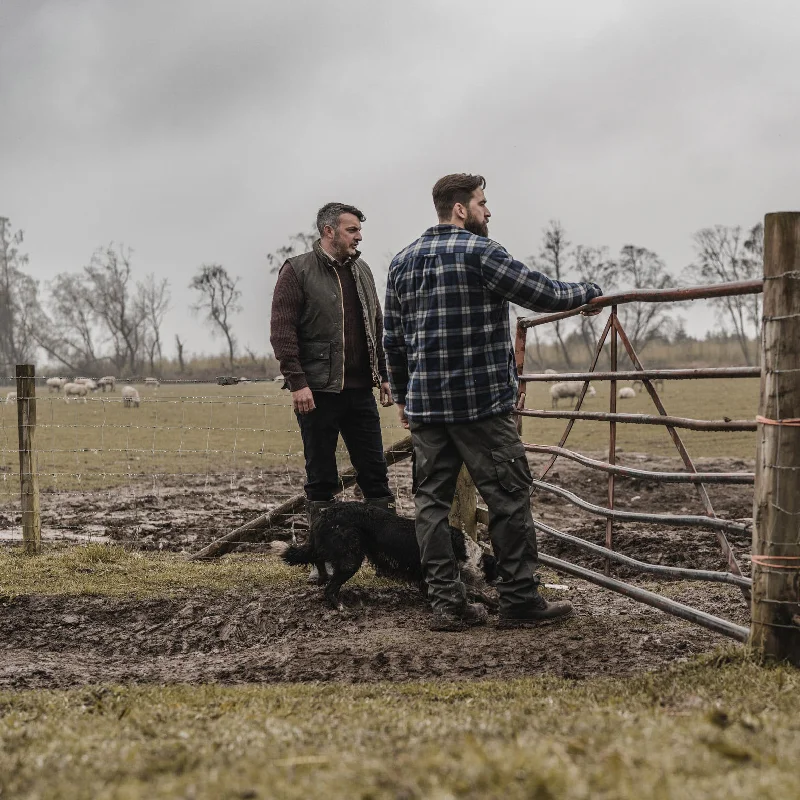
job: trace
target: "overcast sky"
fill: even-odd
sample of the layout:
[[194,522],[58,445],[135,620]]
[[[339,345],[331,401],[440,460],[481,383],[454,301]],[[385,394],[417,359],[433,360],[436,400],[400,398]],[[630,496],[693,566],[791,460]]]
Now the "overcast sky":
[[[492,235],[520,259],[538,251],[542,228],[551,217],[561,219],[572,242],[611,248],[631,243],[656,251],[676,274],[692,259],[691,233],[713,223],[752,226],[767,212],[800,208],[800,3],[796,0],[459,0],[350,0],[341,4],[319,0],[1,0],[0,13],[0,213],[24,230],[33,273],[44,282],[60,272],[80,269],[98,246],[113,240],[133,247],[135,272],[164,274],[171,282],[173,308],[167,320],[167,341],[181,331],[193,352],[223,349],[188,311],[190,277],[203,262],[220,262],[241,279],[244,309],[234,328],[243,344],[266,351],[272,285],[265,255],[285,243],[290,234],[309,228],[319,205],[332,200],[354,203],[365,211],[363,254],[378,274],[393,254],[435,222],[429,189],[443,173],[467,171],[486,175]],[[690,331],[701,332],[709,316],[690,311]]]

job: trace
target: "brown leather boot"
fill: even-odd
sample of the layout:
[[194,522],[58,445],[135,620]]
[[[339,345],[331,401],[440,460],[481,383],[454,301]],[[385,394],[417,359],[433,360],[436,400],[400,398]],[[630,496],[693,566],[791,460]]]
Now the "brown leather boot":
[[500,610],[498,628],[529,627],[544,622],[550,621],[571,615],[573,611],[573,605],[568,601],[562,601],[548,602],[537,593],[532,603]]

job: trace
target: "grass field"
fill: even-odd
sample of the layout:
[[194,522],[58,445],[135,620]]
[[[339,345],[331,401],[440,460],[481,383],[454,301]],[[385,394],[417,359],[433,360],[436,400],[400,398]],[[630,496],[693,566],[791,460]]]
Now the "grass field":
[[633,679],[572,682],[554,678],[460,684],[253,686],[115,686],[67,691],[0,693],[0,797],[37,798],[215,798],[540,798],[757,798],[780,800],[800,795],[800,778],[795,759],[800,740],[800,676],[789,668],[763,669],[739,653]]
[[[91,396],[87,403],[66,402],[58,396],[39,393],[37,444],[39,455],[40,485],[43,490],[111,487],[154,475],[229,473],[287,464],[302,468],[302,446],[287,392],[268,382],[224,388],[213,384],[166,384],[155,390],[140,387],[143,402],[139,409],[122,408],[120,393]],[[662,394],[669,414],[705,418],[754,419],[758,404],[758,380],[675,381]],[[754,433],[680,432],[692,457],[729,456],[753,459],[756,450]],[[676,452],[664,427],[618,425],[618,448],[661,455]],[[16,406],[1,404],[0,409],[0,471],[7,492],[10,478],[17,469],[17,431]],[[568,445],[582,451],[602,451],[608,447],[608,424],[582,421],[575,424]],[[523,423],[523,440],[555,445],[567,422],[560,420],[527,419]],[[407,435],[398,423],[395,408],[381,409],[385,445]],[[530,384],[526,407],[550,409],[549,384]],[[639,395],[634,400],[618,402],[621,411],[655,413],[648,395]],[[609,384],[596,384],[597,396],[586,400],[585,410],[607,410]],[[341,463],[347,463],[346,453],[340,448]]]
[[[741,647],[648,673],[616,678],[570,680],[549,675],[521,679],[449,682],[445,679],[395,684],[91,685],[69,690],[0,691],[0,797],[51,798],[386,798],[409,800],[416,798],[786,798],[800,794],[800,775],[794,760],[800,741],[800,677],[795,669],[760,666]],[[238,472],[285,464],[301,468],[301,445],[286,393],[269,384],[229,387],[185,384],[144,391],[141,409],[122,409],[118,394],[69,405],[54,396],[40,396],[38,442],[44,490],[112,488],[146,476]],[[232,557],[210,564],[189,564],[177,557],[93,545],[52,549],[34,560],[6,547],[0,554],[0,604],[22,596],[98,596],[143,598],[186,593],[254,592],[271,587],[300,592],[303,580],[270,558]],[[668,386],[663,399],[670,414],[705,418],[754,418],[758,401],[757,380],[678,382]],[[754,458],[754,434],[682,433],[692,456]],[[0,500],[18,497],[15,407],[0,405]],[[618,448],[663,455],[675,452],[664,428],[618,426]],[[605,450],[609,426],[584,422],[576,424],[569,445],[588,453]],[[564,421],[525,419],[522,437],[528,442],[557,443]],[[609,637],[641,636],[624,617],[595,618]],[[387,443],[405,436],[391,408],[381,411]],[[550,408],[546,384],[530,387],[527,407]],[[587,410],[608,408],[608,385],[599,384]],[[351,584],[372,591],[384,584],[366,569]],[[650,399],[639,395],[620,410],[651,412]],[[14,650],[0,651],[0,668],[14,663]],[[32,663],[48,651],[29,650]],[[528,646],[538,647],[535,630]]]
[[[540,798],[572,800],[595,798],[789,798],[800,793],[800,775],[795,760],[800,741],[800,673],[792,668],[761,666],[742,648],[731,648],[653,673],[616,678],[569,680],[548,675],[505,681],[450,682],[444,679],[396,684],[164,685],[89,685],[71,690],[0,691],[0,797],[76,800],[80,798],[384,798]],[[274,561],[231,557],[214,564],[186,564],[174,556],[138,554],[99,545],[56,551],[36,560],[8,550],[0,554],[0,575],[10,596],[28,593],[156,596],[191,590],[219,592],[298,583],[299,577]],[[382,583],[369,572],[358,576],[357,582],[373,589]]]

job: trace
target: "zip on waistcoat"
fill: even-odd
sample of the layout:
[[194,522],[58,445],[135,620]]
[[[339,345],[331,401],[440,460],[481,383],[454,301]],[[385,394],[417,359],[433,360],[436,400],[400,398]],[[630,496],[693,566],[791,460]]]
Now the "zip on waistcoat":
[[[328,265],[335,275],[339,286],[339,295],[341,311],[342,327],[341,325],[342,337],[342,379],[341,388],[344,389],[345,373],[345,360],[346,356],[345,345],[345,321],[344,314],[343,291],[342,283],[335,265]],[[353,277],[357,287],[358,283],[353,274]]]

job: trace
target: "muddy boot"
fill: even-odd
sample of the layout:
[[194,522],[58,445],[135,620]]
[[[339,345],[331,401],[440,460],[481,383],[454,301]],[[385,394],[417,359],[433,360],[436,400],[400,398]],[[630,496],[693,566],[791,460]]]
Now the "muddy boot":
[[462,608],[448,609],[434,609],[433,615],[428,628],[433,631],[463,631],[470,627],[485,625],[488,619],[488,613],[485,607],[479,603],[465,604]]
[[533,601],[523,606],[500,609],[498,627],[503,628],[528,627],[543,622],[551,621],[571,615],[573,611],[573,605],[568,601],[562,601],[548,602],[537,592]]
[[[310,529],[314,521],[324,510],[333,506],[336,500],[324,501],[314,501],[306,500],[306,511],[309,527]],[[320,580],[319,570],[315,564],[312,568],[307,579],[307,583],[319,585],[327,581],[327,577],[333,576],[333,566],[326,562],[326,569],[327,575],[324,580]]]
[[389,496],[378,498],[364,498],[364,504],[380,508],[387,511],[392,514],[397,514],[396,507],[396,502],[393,496],[389,495]]

